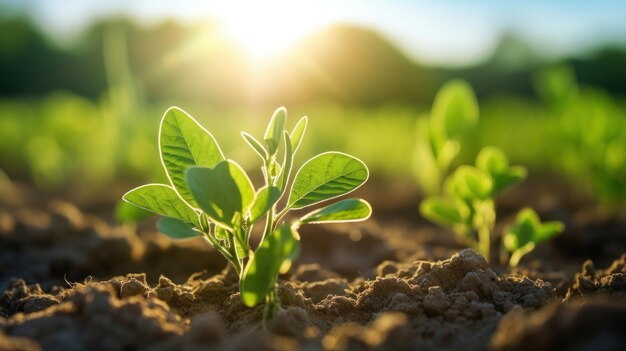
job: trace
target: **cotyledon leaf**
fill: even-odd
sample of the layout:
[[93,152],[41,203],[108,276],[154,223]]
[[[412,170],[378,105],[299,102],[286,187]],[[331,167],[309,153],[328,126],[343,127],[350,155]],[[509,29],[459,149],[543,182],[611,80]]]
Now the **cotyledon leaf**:
[[300,168],[295,177],[288,201],[288,207],[298,209],[308,206],[349,193],[363,184],[368,178],[369,172],[365,164],[360,160],[352,156],[338,152],[326,152],[318,155],[309,160]]
[[136,188],[128,192],[123,196],[123,200],[129,203],[149,211],[168,217],[176,218],[193,225],[198,225],[199,221],[197,212],[188,206],[178,195],[172,187],[162,184],[148,184]]
[[159,132],[159,148],[161,160],[171,184],[184,200],[193,207],[198,208],[198,204],[190,193],[185,180],[185,172],[189,167],[196,166],[212,167],[225,159],[214,137],[191,116],[178,107],[171,107],[165,113],[161,121]]

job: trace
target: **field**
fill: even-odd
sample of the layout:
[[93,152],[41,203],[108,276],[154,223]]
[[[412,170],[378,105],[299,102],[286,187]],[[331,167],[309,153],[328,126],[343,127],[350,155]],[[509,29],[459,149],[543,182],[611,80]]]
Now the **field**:
[[[171,90],[177,98],[158,97],[151,86],[142,92],[127,62],[110,66],[105,90],[95,98],[64,88],[37,94],[0,94],[0,350],[485,350],[620,350],[626,342],[621,323],[626,319],[626,100],[616,87],[586,84],[577,65],[550,63],[520,71],[529,88],[491,91],[470,78],[493,67],[488,65],[475,71],[452,70],[419,99],[379,88],[399,99],[376,96],[378,103],[348,102],[326,98],[286,99],[287,112],[267,102],[235,104],[203,100],[185,90]],[[142,192],[134,187],[161,183],[168,193]],[[405,62],[390,60],[386,69],[391,73]],[[341,206],[308,213],[332,202],[339,199]],[[296,125],[302,116],[309,116],[300,134]],[[249,132],[254,140],[242,138],[240,131]]]

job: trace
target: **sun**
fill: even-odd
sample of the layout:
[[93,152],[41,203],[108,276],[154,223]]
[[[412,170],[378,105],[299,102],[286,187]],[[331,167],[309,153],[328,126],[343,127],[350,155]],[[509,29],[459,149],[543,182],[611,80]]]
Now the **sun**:
[[224,2],[223,8],[218,19],[222,28],[225,37],[243,50],[250,59],[257,60],[267,60],[277,55],[304,37],[327,24],[328,20],[321,11],[316,11],[314,6],[305,6],[307,2],[286,1],[243,2]]

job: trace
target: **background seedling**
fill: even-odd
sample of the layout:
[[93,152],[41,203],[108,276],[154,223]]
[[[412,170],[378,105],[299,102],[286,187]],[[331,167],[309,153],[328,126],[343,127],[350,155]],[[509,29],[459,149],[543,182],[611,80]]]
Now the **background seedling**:
[[420,211],[423,216],[433,222],[458,234],[469,246],[478,250],[485,258],[490,259],[490,238],[496,221],[495,198],[505,189],[523,180],[526,176],[526,168],[519,166],[509,166],[508,159],[502,151],[494,147],[484,147],[476,158],[476,167],[468,166],[460,166],[445,180],[445,195],[426,197],[420,205]]
[[517,266],[521,258],[526,254],[532,251],[536,245],[562,233],[564,229],[563,223],[556,221],[542,223],[536,212],[530,208],[526,208],[519,212],[513,225],[506,229],[503,236],[503,246],[510,254],[509,265],[513,267]]
[[451,164],[458,154],[461,148],[461,142],[465,136],[469,132],[476,126],[479,116],[478,104],[474,92],[469,84],[461,80],[454,80],[445,84],[438,92],[429,117],[423,117],[418,120],[416,125],[417,135],[414,153],[414,174],[422,190],[429,195],[434,195],[440,192],[443,180],[447,175]]
[[[345,199],[309,213],[291,222],[282,221],[283,217],[292,210],[302,209],[352,192],[368,179],[369,171],[361,160],[341,152],[326,152],[313,157],[304,163],[290,184],[294,156],[300,145],[307,126],[307,117],[301,118],[291,132],[285,131],[287,112],[285,108],[277,109],[269,122],[262,142],[246,132],[242,132],[243,139],[262,160],[263,186],[256,190],[246,172],[236,162],[225,157],[213,136],[194,119],[179,108],[171,107],[162,117],[159,133],[159,147],[161,160],[170,184],[148,184],[129,191],[122,197],[128,203],[163,216],[157,223],[158,230],[176,240],[202,236],[231,263],[239,276],[241,297],[245,305],[252,307],[265,301],[264,320],[270,319],[280,304],[276,290],[278,274],[286,272],[299,252],[299,226],[307,224],[366,220],[371,214],[371,206],[363,199]],[[250,245],[250,238],[254,225],[265,218],[265,226],[259,246],[253,251]],[[282,157],[277,157],[282,145]]]

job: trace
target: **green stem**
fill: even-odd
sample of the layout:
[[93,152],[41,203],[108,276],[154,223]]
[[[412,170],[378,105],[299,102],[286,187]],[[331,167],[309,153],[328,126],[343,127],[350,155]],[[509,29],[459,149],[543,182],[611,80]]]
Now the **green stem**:
[[229,243],[229,250],[232,257],[231,263],[232,263],[239,277],[240,276],[241,278],[242,269],[242,265],[240,260],[238,257],[236,252],[235,241],[236,240],[233,233],[229,233],[228,237]]
[[512,252],[509,262],[509,266],[512,267],[516,267],[521,259],[523,255],[519,250]]
[[478,228],[478,245],[480,253],[484,256],[488,263],[490,260],[490,229],[488,225],[483,225]]
[[267,328],[266,322],[272,319],[272,318],[279,309],[280,303],[278,298],[277,287],[278,287],[276,283],[275,285],[266,296],[264,309],[263,316],[263,325],[264,329],[268,329]]

